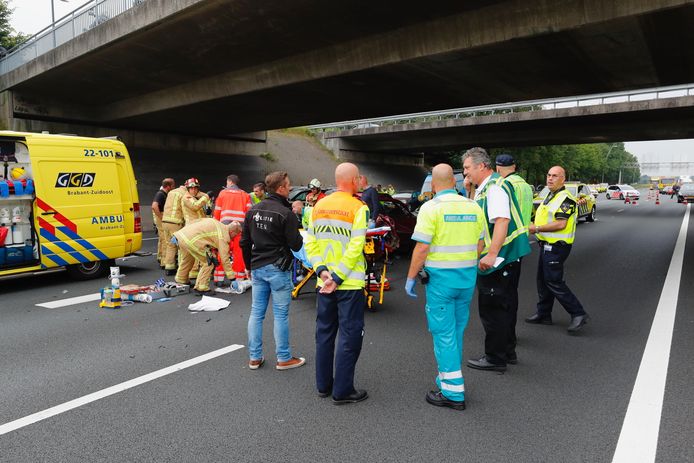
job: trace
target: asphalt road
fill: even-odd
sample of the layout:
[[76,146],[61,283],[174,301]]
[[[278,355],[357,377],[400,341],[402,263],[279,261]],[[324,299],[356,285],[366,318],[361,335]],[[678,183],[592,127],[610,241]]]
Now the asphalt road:
[[[67,461],[239,461],[365,462],[374,461],[611,462],[686,208],[666,198],[659,207],[645,200],[634,206],[600,199],[596,223],[579,223],[577,241],[567,264],[567,281],[593,318],[578,337],[566,334],[569,316],[556,304],[553,327],[518,324],[519,364],[500,374],[465,369],[467,411],[434,408],[424,401],[425,391],[432,389],[436,368],[423,310],[424,298],[408,299],[402,288],[408,259],[396,260],[389,275],[393,287],[379,311],[367,314],[364,344],[356,375],[357,386],[367,389],[371,398],[362,403],[338,408],[314,393],[314,296],[308,292],[292,303],[290,319],[293,354],[307,357],[307,367],[283,372],[274,370],[271,314],[265,324],[266,366],[254,372],[247,368],[247,350],[243,348],[37,422],[0,436],[0,462]],[[232,305],[222,312],[190,314],[186,307],[197,297],[184,295],[166,303],[139,304],[118,310],[99,309],[94,302],[47,310],[34,304],[97,292],[105,281],[73,282],[64,273],[0,283],[0,426],[24,417],[233,344],[246,344],[250,294],[227,296]],[[690,221],[658,443],[657,462],[694,462],[694,362],[690,361],[694,346],[694,225]],[[152,257],[120,261],[125,283],[151,283],[161,276]],[[524,261],[520,292],[520,319],[534,312],[536,251]],[[481,354],[484,338],[475,301],[465,339],[465,359]],[[145,249],[153,250],[155,241],[146,241]]]

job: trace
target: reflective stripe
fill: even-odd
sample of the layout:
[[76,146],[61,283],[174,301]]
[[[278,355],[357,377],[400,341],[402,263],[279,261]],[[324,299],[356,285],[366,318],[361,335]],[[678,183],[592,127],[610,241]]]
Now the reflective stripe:
[[230,214],[241,215],[245,216],[245,212],[238,210],[223,210],[222,215],[228,215]]
[[355,269],[353,270],[348,269],[346,265],[341,262],[338,266],[338,271],[345,275],[344,280],[350,279],[361,280],[365,280],[365,273]]
[[477,245],[476,244],[472,245],[435,245],[430,247],[429,250],[430,253],[437,252],[456,253],[471,252],[477,250]]
[[324,226],[331,226],[341,228],[348,230],[351,230],[353,226],[352,223],[346,222],[341,220],[331,219],[318,219],[313,222],[313,227]]
[[319,256],[314,256],[309,259],[309,260],[312,266],[316,266],[316,265],[321,263],[322,262],[322,258]]
[[357,230],[352,230],[351,232],[351,236],[353,237],[366,236],[367,229],[359,229]]
[[352,271],[346,276],[345,280],[353,280],[364,281],[366,276],[365,272]]
[[465,390],[464,384],[462,385],[454,385],[443,382],[441,382],[440,388],[443,390],[447,390],[453,392],[464,392]]
[[439,378],[442,380],[449,380],[463,378],[462,371],[460,370],[456,370],[458,371],[450,372],[439,372]]
[[439,261],[427,259],[425,262],[425,267],[438,268],[462,268],[475,267],[477,264],[477,259],[471,260],[444,261]]
[[338,241],[344,245],[350,242],[350,237],[332,232],[322,231],[320,232],[315,232],[314,236],[318,239],[328,239]]
[[541,232],[542,236],[552,238],[570,238],[574,236],[575,235],[571,233],[565,234],[567,233],[553,233]]
[[424,233],[420,231],[417,231],[413,233],[411,238],[414,240],[420,241],[428,243],[432,243],[431,242],[433,238],[433,235],[429,235]]

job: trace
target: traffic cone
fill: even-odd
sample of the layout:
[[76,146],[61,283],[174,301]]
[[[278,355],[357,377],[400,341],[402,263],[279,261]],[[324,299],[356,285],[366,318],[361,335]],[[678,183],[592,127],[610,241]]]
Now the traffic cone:
[[656,196],[656,200],[655,204],[658,205],[660,205],[659,193],[657,193]]
[[629,204],[631,203],[630,198],[629,196],[625,196],[624,204],[625,202],[625,204]]
[[688,203],[688,201],[686,197],[684,197],[683,202],[684,205],[687,205]]
[[637,205],[638,198],[636,197],[634,197],[634,198],[631,202],[632,205]]

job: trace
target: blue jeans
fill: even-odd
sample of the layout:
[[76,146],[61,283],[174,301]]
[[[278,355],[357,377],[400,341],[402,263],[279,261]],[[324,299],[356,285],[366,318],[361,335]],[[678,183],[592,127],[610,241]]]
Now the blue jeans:
[[262,358],[262,338],[263,322],[271,295],[272,295],[274,324],[274,332],[277,360],[281,362],[290,360],[292,356],[290,352],[289,341],[289,335],[288,314],[291,297],[292,286],[290,272],[280,270],[276,265],[271,264],[252,270],[252,306],[248,323],[249,355],[251,360],[258,360]]

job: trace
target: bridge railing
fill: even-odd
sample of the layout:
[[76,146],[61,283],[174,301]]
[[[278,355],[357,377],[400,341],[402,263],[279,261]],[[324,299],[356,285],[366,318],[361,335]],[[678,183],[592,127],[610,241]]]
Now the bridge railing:
[[500,104],[496,104],[445,110],[396,115],[386,117],[363,119],[307,126],[309,130],[321,132],[335,132],[349,130],[374,128],[386,126],[431,122],[460,119],[472,117],[533,111],[553,110],[567,108],[659,99],[694,95],[694,83],[689,84],[651,88],[628,91],[534,100]]
[[6,56],[0,59],[0,75],[7,73],[40,56],[105,22],[129,9],[142,3],[147,0],[91,0],[32,36],[26,41],[8,51]]

